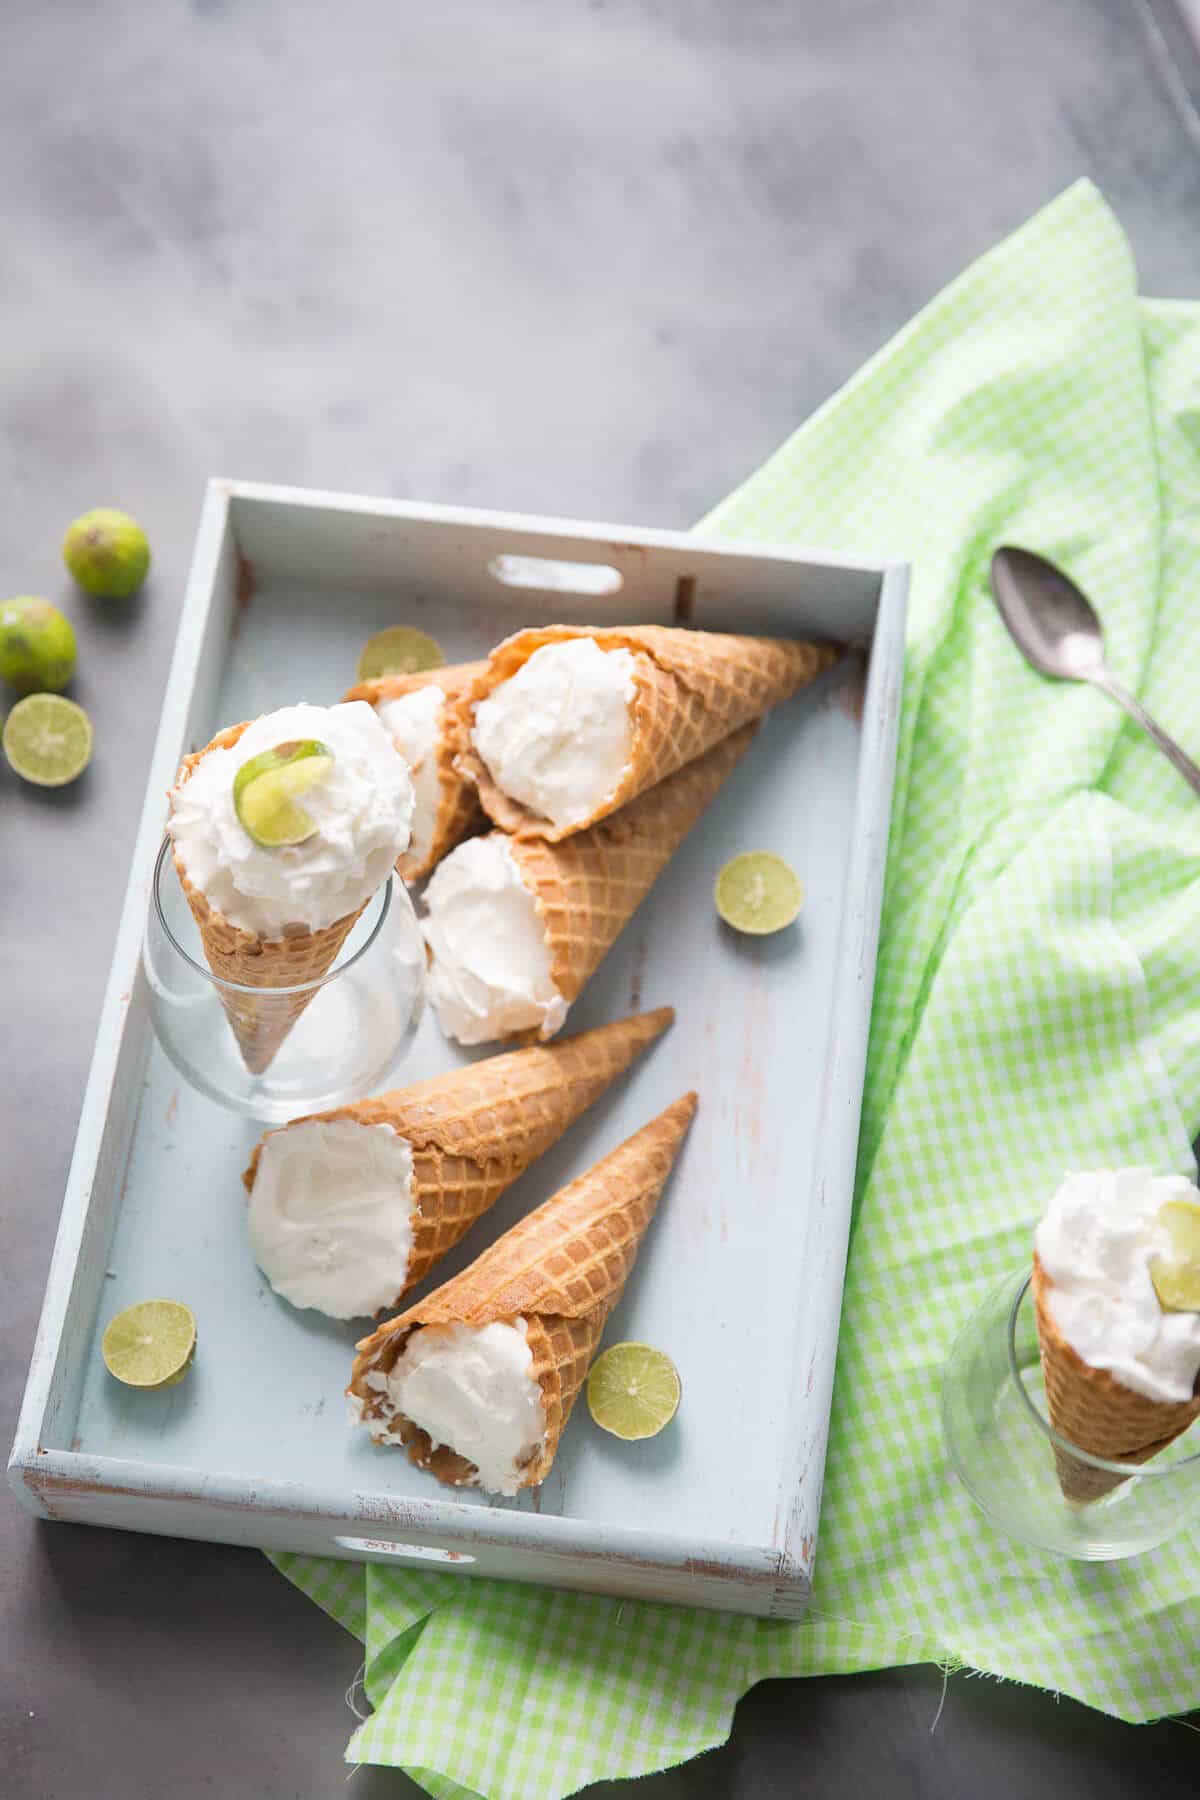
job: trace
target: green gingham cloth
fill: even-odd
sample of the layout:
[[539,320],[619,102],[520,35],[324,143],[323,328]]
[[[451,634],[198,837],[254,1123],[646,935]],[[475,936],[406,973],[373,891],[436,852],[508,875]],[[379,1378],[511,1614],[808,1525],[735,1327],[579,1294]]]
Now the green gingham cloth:
[[988,1290],[1029,1256],[1032,1221],[1066,1167],[1138,1162],[1194,1175],[1190,1141],[1200,1125],[1200,807],[1182,780],[1104,696],[1035,676],[1006,637],[988,594],[988,556],[1000,540],[1029,543],[1068,567],[1098,604],[1114,671],[1176,735],[1200,748],[1200,306],[1138,300],[1129,246],[1094,187],[1080,183],[954,282],[705,523],[722,534],[911,558],[914,567],[904,709],[859,1167],[813,1605],[794,1626],[461,1578],[277,1555],[276,1564],[365,1644],[365,1693],[374,1710],[350,1741],[347,1759],[401,1765],[435,1797],[554,1800],[593,1781],[668,1767],[726,1739],[737,1698],[758,1679],[932,1661],[1041,1685],[1136,1722],[1200,1705],[1200,1538],[1195,1534],[1133,1561],[1108,1566],[1060,1563],[994,1535],[950,1474],[938,1424],[940,1375],[955,1331]]

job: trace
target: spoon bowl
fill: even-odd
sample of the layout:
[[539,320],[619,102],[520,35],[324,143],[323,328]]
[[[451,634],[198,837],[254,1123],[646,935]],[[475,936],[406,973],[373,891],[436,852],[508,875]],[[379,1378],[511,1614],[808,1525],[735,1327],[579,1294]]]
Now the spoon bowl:
[[1103,629],[1097,613],[1077,585],[1056,565],[1034,552],[1016,546],[1003,546],[994,553],[991,565],[992,590],[998,608],[1015,642],[1035,668],[1049,677],[1088,680],[1104,669]]
[[1087,682],[1113,697],[1141,727],[1195,791],[1200,794],[1200,768],[1110,673],[1105,661],[1102,623],[1091,603],[1069,576],[1045,557],[1021,547],[1007,545],[996,549],[991,562],[991,586],[996,605],[1015,643],[1035,669],[1047,677]]

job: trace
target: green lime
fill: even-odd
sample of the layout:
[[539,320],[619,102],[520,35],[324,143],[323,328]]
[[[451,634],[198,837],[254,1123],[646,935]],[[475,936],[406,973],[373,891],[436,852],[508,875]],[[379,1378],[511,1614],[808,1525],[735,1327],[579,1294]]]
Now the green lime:
[[0,603],[0,677],[23,693],[58,691],[66,686],[74,671],[76,660],[76,641],[72,626],[63,614],[47,600],[31,596],[22,596]]
[[795,920],[803,906],[804,892],[799,877],[784,860],[770,852],[756,851],[737,856],[724,866],[717,877],[714,892],[715,904],[720,917],[737,931],[754,935],[765,935],[781,930]]
[[197,1335],[196,1321],[190,1309],[181,1302],[160,1299],[140,1302],[127,1307],[110,1321],[102,1336],[102,1356],[109,1373],[126,1385],[146,1389],[164,1388],[180,1382],[194,1358]]
[[644,1343],[626,1342],[612,1346],[597,1359],[587,1379],[587,1403],[595,1423],[626,1442],[655,1436],[674,1418],[681,1396],[681,1382],[674,1364],[666,1354]]
[[84,513],[69,526],[62,545],[63,558],[69,571],[84,590],[96,596],[126,598],[134,594],[144,581],[150,565],[150,550],[145,534],[135,520],[124,512],[110,508],[97,508]]
[[388,675],[411,674],[444,666],[446,660],[443,650],[434,638],[415,628],[403,625],[397,625],[386,629],[370,639],[361,652],[357,672],[360,682]]
[[3,748],[8,761],[17,774],[33,784],[45,787],[63,786],[75,780],[89,764],[93,747],[93,733],[90,719],[82,707],[58,694],[40,693],[27,696],[13,707],[3,728]]
[[296,801],[298,796],[312,789],[327,777],[334,763],[333,753],[318,740],[296,740],[284,742],[247,760],[237,771],[232,789],[237,817],[252,839],[262,847],[272,848],[300,844],[315,834],[319,826]]
[[1149,1273],[1162,1308],[1171,1311],[1200,1312],[1200,1204],[1187,1200],[1167,1201],[1158,1211],[1158,1220],[1167,1229],[1171,1242],[1171,1254],[1154,1258],[1150,1264]]

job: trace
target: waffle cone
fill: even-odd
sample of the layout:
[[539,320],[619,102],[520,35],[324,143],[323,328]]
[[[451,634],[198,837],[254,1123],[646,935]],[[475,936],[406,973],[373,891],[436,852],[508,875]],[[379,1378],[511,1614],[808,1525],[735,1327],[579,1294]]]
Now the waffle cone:
[[[211,907],[202,891],[193,885],[177,853],[174,858],[179,880],[201,935],[205,956],[214,976],[247,989],[294,989],[319,980],[328,972],[367,903],[321,930],[294,929],[278,939],[264,939],[240,929]],[[302,1012],[319,990],[311,986],[300,993],[256,994],[217,989],[247,1069],[254,1075],[265,1072]],[[250,722],[244,722],[219,732],[205,748],[184,758],[176,784],[185,784],[202,758],[211,750],[235,747]]]
[[511,838],[508,846],[525,885],[534,894],[551,953],[551,976],[567,1004],[575,1000],[625,925],[742,756],[754,735],[755,725],[747,725],[633,801],[619,813],[559,843],[537,838]]
[[466,715],[463,703],[470,689],[487,666],[482,662],[454,665],[410,675],[385,676],[357,684],[344,695],[345,702],[364,700],[376,708],[384,700],[399,698],[430,685],[440,687],[449,701],[442,714],[443,725],[438,751],[439,805],[430,846],[422,858],[407,852],[397,859],[396,869],[407,883],[425,877],[452,848],[484,821],[474,784],[457,767]]
[[[839,652],[831,645],[794,640],[721,634],[658,626],[597,630],[555,626],[522,631],[495,648],[463,704],[461,769],[473,780],[487,816],[509,833],[556,842],[573,836],[623,807],[804,686],[835,661]],[[539,648],[577,638],[592,638],[604,650],[626,649],[636,655],[631,758],[621,781],[607,801],[578,824],[558,827],[502,792],[469,740],[475,705],[516,673]]]
[[[1184,1402],[1160,1402],[1133,1391],[1116,1380],[1111,1373],[1086,1363],[1062,1335],[1051,1313],[1047,1292],[1052,1285],[1035,1253],[1033,1266],[1032,1289],[1050,1422],[1055,1432],[1088,1454],[1137,1468],[1169,1445],[1200,1416],[1200,1396]],[[1127,1478],[1083,1463],[1056,1447],[1055,1458],[1063,1498],[1075,1504],[1089,1504],[1119,1486]]]
[[[622,1019],[551,1046],[532,1046],[454,1069],[442,1076],[306,1118],[355,1121],[364,1125],[391,1125],[413,1148],[414,1240],[404,1284],[392,1303],[398,1306],[406,1292],[423,1280],[472,1225],[537,1158],[543,1155],[673,1021],[673,1009],[663,1008]],[[242,1181],[252,1191],[266,1135],[257,1145]]]
[[525,1468],[520,1486],[538,1486],[550,1471],[568,1419],[600,1341],[606,1321],[620,1297],[696,1107],[696,1095],[690,1092],[595,1166],[513,1227],[463,1272],[359,1343],[348,1393],[361,1405],[363,1419],[378,1441],[402,1441],[412,1461],[452,1486],[471,1483],[475,1466],[447,1446],[433,1446],[427,1434],[408,1419],[389,1415],[367,1375],[390,1371],[414,1330],[437,1324],[483,1325],[523,1318],[547,1417],[543,1448]]

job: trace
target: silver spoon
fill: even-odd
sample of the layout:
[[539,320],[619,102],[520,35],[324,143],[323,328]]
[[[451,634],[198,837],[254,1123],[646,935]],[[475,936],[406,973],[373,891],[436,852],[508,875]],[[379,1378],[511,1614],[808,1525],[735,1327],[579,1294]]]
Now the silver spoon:
[[1115,699],[1144,730],[1194,790],[1200,795],[1200,768],[1113,677],[1105,664],[1102,625],[1090,602],[1065,573],[1049,560],[1024,548],[1004,545],[994,553],[991,564],[991,586],[998,609],[1016,644],[1036,670],[1050,677],[1089,682]]

